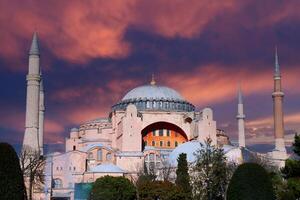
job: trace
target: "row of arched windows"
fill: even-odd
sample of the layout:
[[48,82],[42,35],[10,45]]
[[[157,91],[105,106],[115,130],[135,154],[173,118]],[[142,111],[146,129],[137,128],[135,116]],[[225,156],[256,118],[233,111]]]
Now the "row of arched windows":
[[[102,161],[103,159],[103,153],[102,149],[98,149],[97,152],[97,158],[96,158],[98,161]],[[107,153],[105,157],[107,161],[111,161],[112,159],[112,155],[111,153]],[[88,155],[88,159],[94,159],[93,153],[91,152],[89,152]]]

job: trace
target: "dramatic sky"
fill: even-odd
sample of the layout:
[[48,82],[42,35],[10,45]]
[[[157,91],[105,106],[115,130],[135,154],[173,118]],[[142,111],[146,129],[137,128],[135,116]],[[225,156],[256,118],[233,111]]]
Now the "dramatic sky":
[[168,86],[177,90],[200,110],[205,107],[211,107],[214,111],[217,127],[226,131],[233,141],[237,139],[236,108],[237,82],[241,82],[245,104],[247,144],[253,146],[269,145],[273,143],[272,102],[274,51],[277,44],[285,95],[284,103],[286,138],[289,142],[294,131],[300,129],[300,91],[299,84],[300,70],[299,66],[300,60],[300,0],[228,0],[224,1],[214,0],[140,0],[66,1],[0,0],[0,140],[15,144],[22,144],[25,116],[26,83],[25,78],[27,72],[28,54],[33,32],[38,31],[41,50],[41,59],[46,99],[45,144],[62,144],[71,127],[77,127],[85,121],[100,117],[107,117],[112,105],[120,100],[130,89],[143,84],[148,84],[153,72],[159,84]]

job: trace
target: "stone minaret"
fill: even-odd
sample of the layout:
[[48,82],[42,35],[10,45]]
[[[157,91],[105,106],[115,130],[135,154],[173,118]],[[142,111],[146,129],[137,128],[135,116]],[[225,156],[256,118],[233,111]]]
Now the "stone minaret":
[[244,120],[245,118],[243,106],[243,102],[241,88],[239,85],[238,96],[238,110],[236,118],[237,118],[238,124],[238,131],[239,147],[245,147],[245,129]]
[[285,144],[284,139],[284,132],[283,111],[283,107],[282,105],[284,94],[282,91],[281,84],[281,77],[279,64],[278,60],[277,49],[276,47],[275,54],[275,62],[274,83],[274,91],[272,94],[273,100],[273,104],[274,124],[275,144],[275,151],[286,152]]
[[39,143],[39,136],[38,138],[39,130],[39,106],[40,86],[40,82],[41,78],[40,73],[40,56],[38,42],[37,34],[34,33],[31,46],[29,53],[29,68],[28,73],[26,78],[27,80],[27,87],[26,108],[25,131],[23,143],[23,147],[29,147],[33,150],[38,151],[40,150]]
[[38,136],[39,140],[40,154],[43,155],[43,141],[44,125],[44,114],[45,110],[44,99],[44,91],[42,78],[40,83],[39,100],[39,131],[38,129],[39,133]]

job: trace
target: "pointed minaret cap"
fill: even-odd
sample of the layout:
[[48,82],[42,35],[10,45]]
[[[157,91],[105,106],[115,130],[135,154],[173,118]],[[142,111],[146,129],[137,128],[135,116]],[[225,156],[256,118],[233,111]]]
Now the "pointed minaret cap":
[[242,95],[241,86],[239,82],[238,91],[238,104],[243,104],[243,100]]
[[39,50],[38,39],[37,34],[38,33],[34,32],[32,41],[31,46],[29,53],[29,55],[40,55]]
[[156,83],[155,79],[154,74],[152,74],[152,78],[150,84],[152,85],[156,85]]
[[280,68],[278,58],[277,46],[275,46],[275,69],[274,76],[280,76]]

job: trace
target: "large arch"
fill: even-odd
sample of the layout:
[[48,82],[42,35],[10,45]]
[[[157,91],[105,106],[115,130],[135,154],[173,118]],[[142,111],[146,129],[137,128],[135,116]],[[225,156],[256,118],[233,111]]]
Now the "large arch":
[[187,134],[178,126],[168,122],[160,121],[148,125],[141,131],[142,137],[142,150],[144,150],[145,146],[150,146],[163,149],[172,149],[188,140]]

